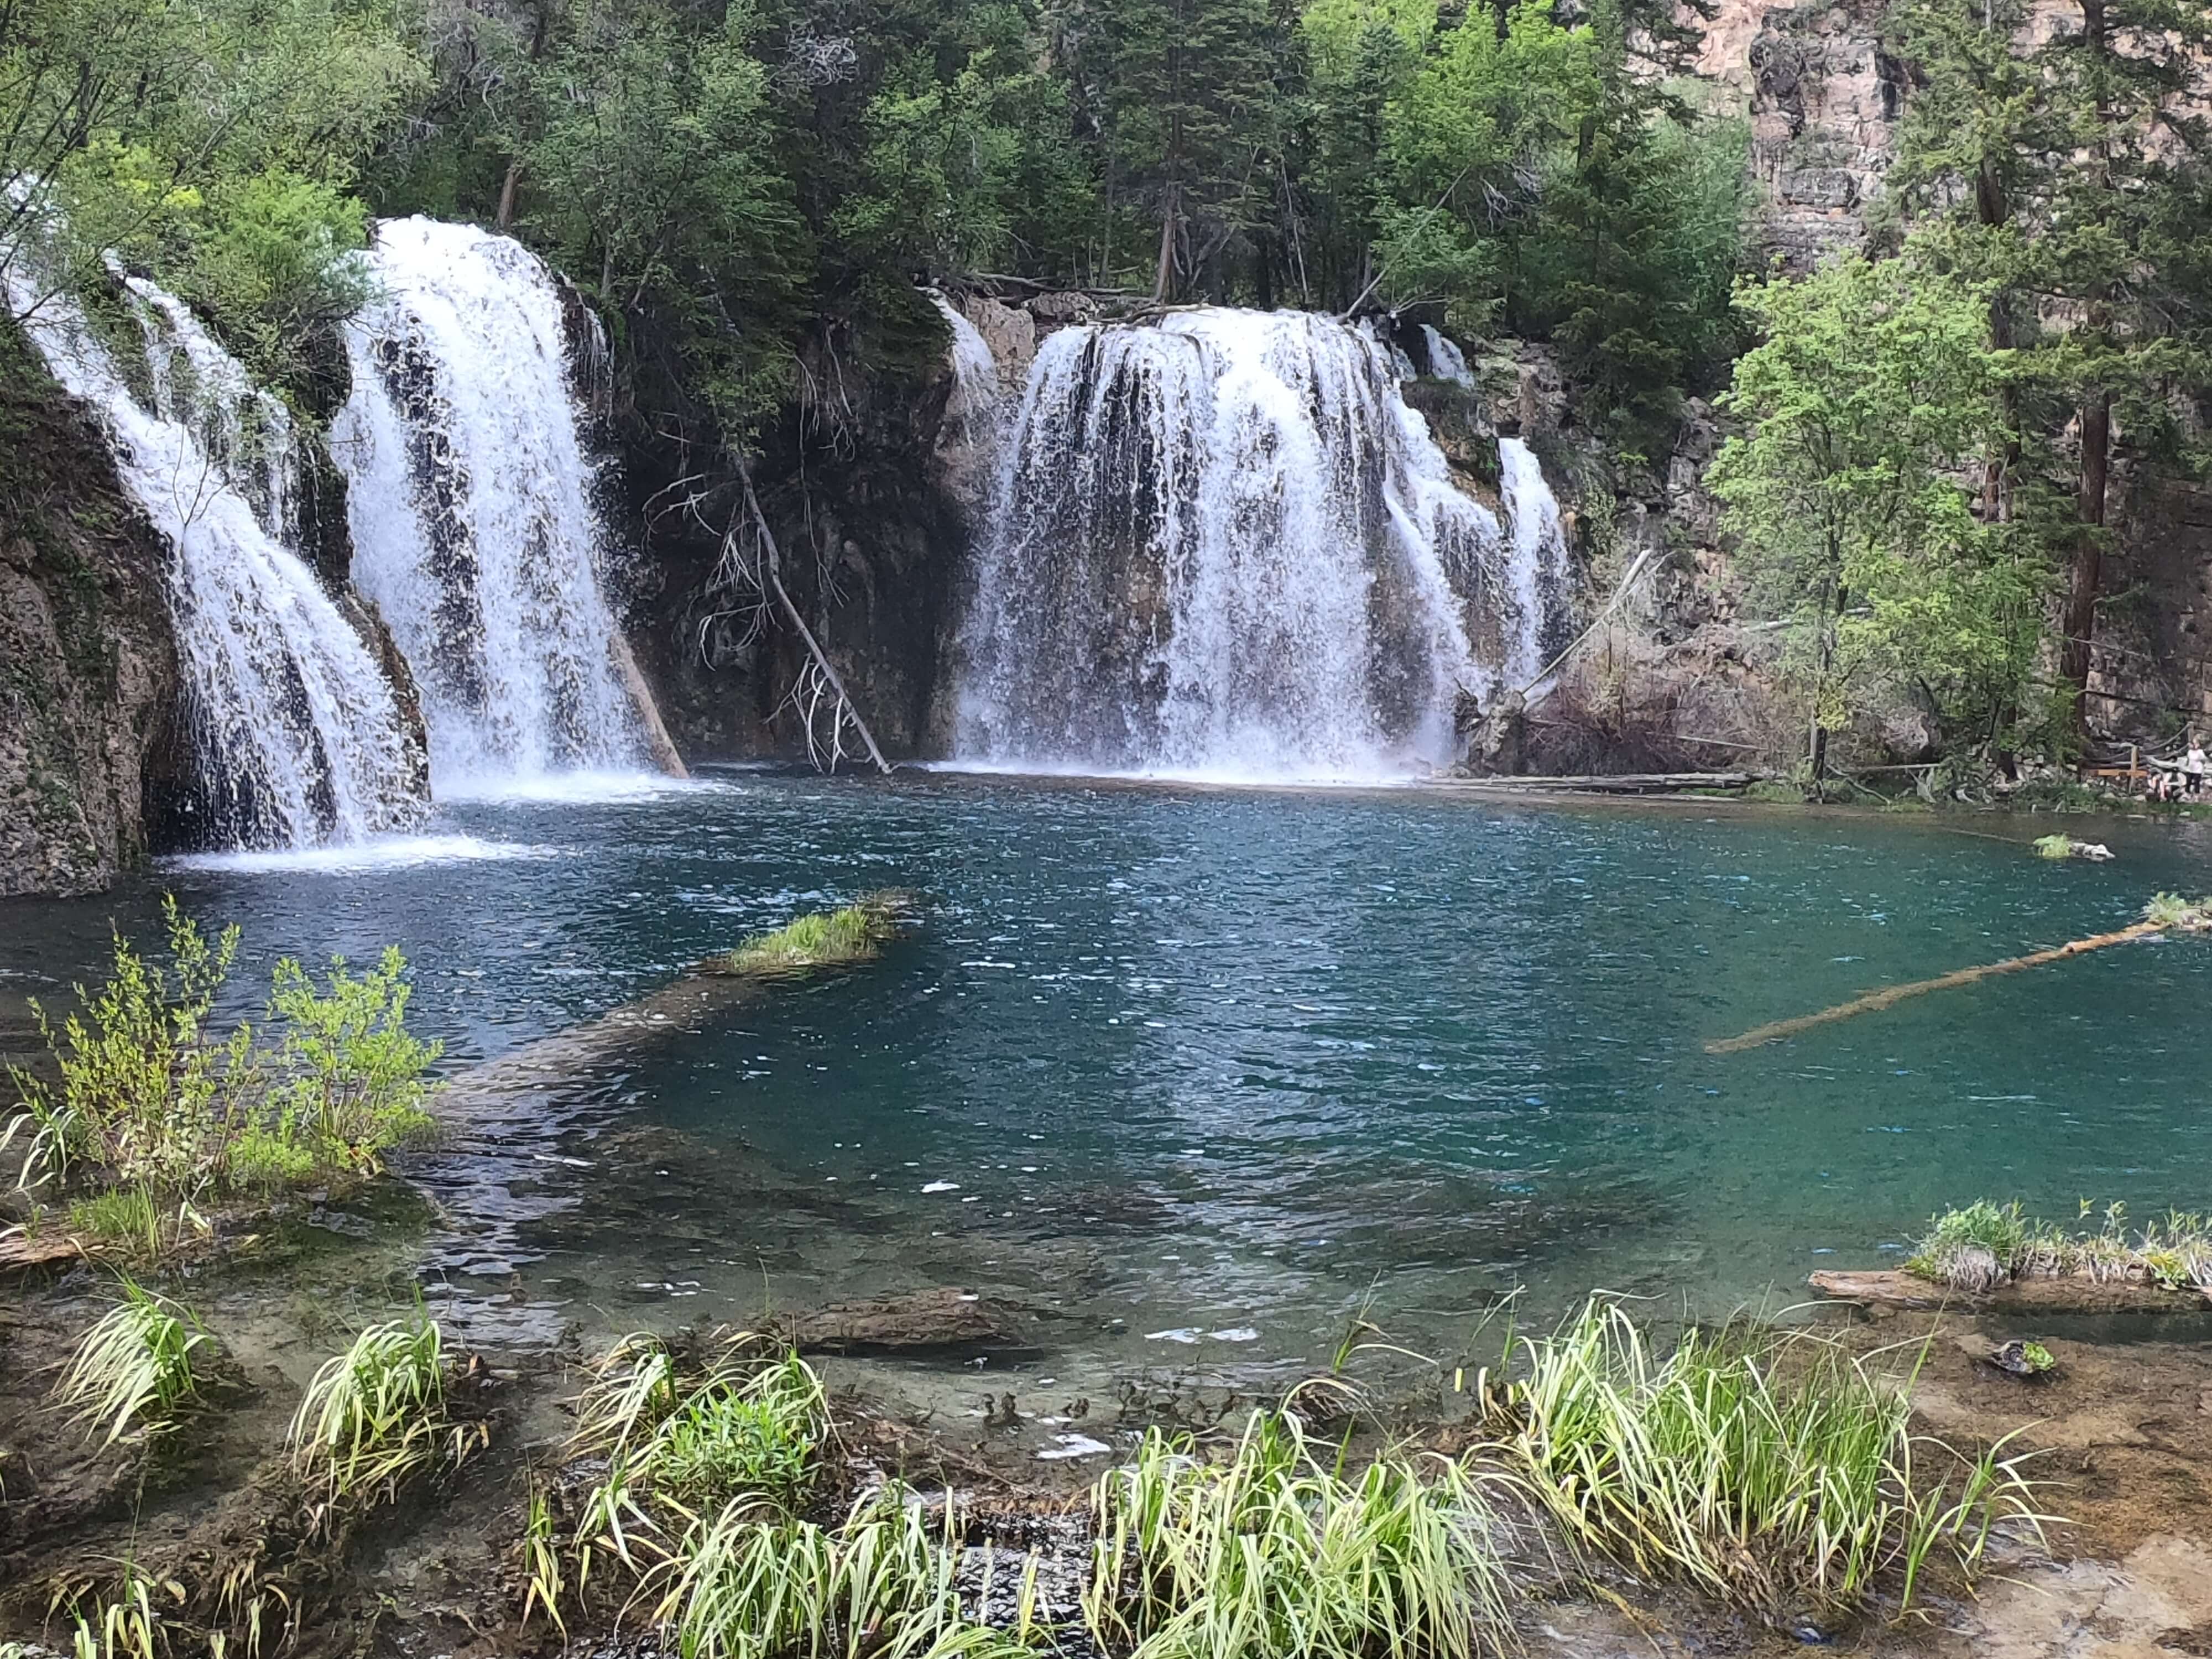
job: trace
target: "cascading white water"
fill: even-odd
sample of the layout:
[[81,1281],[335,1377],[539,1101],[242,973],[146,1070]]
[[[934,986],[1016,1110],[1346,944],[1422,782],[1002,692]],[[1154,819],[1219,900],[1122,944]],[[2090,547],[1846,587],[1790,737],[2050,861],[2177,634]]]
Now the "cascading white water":
[[1474,387],[1475,379],[1460,347],[1431,325],[1422,324],[1421,331],[1427,349],[1430,375],[1464,386]]
[[95,410],[108,433],[119,478],[173,547],[168,597],[210,822],[196,837],[211,847],[295,848],[348,840],[416,822],[427,807],[421,747],[401,717],[393,691],[363,641],[295,550],[290,507],[299,464],[289,413],[210,337],[184,304],[147,281],[130,279],[125,291],[141,331],[154,408],[140,404],[118,362],[73,298],[42,290],[26,258],[8,262],[9,303],[57,381]]
[[605,540],[568,357],[562,295],[550,270],[517,242],[474,228],[417,217],[380,224],[370,256],[382,294],[347,330],[354,389],[332,431],[332,451],[348,478],[356,581],[380,607],[421,687],[434,781],[441,795],[524,781],[555,772],[636,770],[647,758],[644,725],[618,666],[619,640],[605,588]]
[[1065,328],[1039,350],[1009,437],[963,643],[954,755],[966,764],[1284,778],[1382,776],[1449,762],[1459,693],[1487,697],[1540,665],[1541,640],[1555,627],[1492,513],[1459,490],[1423,419],[1402,401],[1393,354],[1374,333],[1305,313],[1206,309],[1172,314],[1157,325]]
[[[1544,477],[1538,459],[1522,439],[1502,436],[1498,441],[1501,471],[1501,495],[1511,530],[1514,554],[1511,565],[1517,599],[1523,614],[1537,617],[1563,617],[1569,600],[1568,546],[1558,502]],[[1547,646],[1562,643],[1534,633],[1516,642],[1520,651],[1508,672],[1516,686],[1528,687],[1547,664],[1540,659]]]
[[997,365],[988,345],[972,321],[939,291],[928,289],[927,295],[948,324],[952,341],[950,360],[954,382],[945,417],[962,442],[972,446],[988,442],[994,436],[1000,418],[1002,391]]

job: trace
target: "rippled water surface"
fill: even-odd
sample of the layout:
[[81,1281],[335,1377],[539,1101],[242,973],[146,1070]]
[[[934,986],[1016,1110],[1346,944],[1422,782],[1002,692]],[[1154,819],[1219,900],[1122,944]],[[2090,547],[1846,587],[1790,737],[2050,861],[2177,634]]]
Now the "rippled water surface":
[[240,921],[257,980],[276,953],[365,955],[394,940],[416,961],[418,1023],[445,1038],[456,1070],[641,994],[744,933],[881,885],[916,890],[926,921],[880,964],[752,1002],[714,1030],[627,1055],[617,1071],[517,1093],[414,1165],[447,1204],[428,1271],[520,1319],[650,1320],[951,1282],[1017,1299],[1042,1315],[1046,1359],[1220,1363],[1256,1372],[1326,1352],[1356,1309],[1432,1353],[1464,1339],[1478,1311],[1517,1283],[1549,1307],[1596,1285],[1721,1305],[1797,1285],[1814,1267],[1878,1263],[1940,1202],[1997,1192],[2063,1215],[2082,1196],[2202,1205],[2212,1157],[2212,943],[2154,941],[1938,994],[1754,1052],[1710,1056],[1704,1042],[1859,992],[2121,925],[2154,890],[2212,885],[2202,830],[2099,825],[2121,857],[2108,866],[2044,864],[2025,851],[2041,820],[1893,821],[1697,807],[1511,809],[1429,793],[1207,791],[905,775],[890,782],[733,773],[691,787],[449,806],[425,836],[349,854],[176,866],[106,899],[0,906],[0,998],[46,993],[97,961],[109,921],[148,932],[163,884],[205,918]]

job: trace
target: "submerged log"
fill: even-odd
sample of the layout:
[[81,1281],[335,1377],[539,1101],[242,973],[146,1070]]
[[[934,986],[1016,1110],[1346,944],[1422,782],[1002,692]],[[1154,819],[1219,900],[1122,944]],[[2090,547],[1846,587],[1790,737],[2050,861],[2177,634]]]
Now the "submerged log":
[[2098,1281],[2079,1277],[2039,1277],[2009,1280],[1980,1294],[1944,1285],[1903,1270],[1815,1272],[1808,1281],[1813,1288],[1832,1298],[1860,1304],[1905,1310],[1934,1310],[1947,1306],[2005,1311],[2073,1313],[2144,1311],[2174,1313],[2203,1310],[2212,1297],[2197,1291],[2172,1290],[2140,1281]]
[[1522,775],[1433,780],[1431,787],[1469,790],[1628,794],[1664,793],[1698,790],[1741,791],[1756,781],[1755,775],[1747,772],[1680,772],[1635,774],[1542,775]]
[[957,1288],[943,1287],[830,1306],[779,1322],[776,1333],[799,1352],[844,1354],[910,1353],[986,1346],[1018,1346],[1025,1340],[1021,1322],[1013,1310]]

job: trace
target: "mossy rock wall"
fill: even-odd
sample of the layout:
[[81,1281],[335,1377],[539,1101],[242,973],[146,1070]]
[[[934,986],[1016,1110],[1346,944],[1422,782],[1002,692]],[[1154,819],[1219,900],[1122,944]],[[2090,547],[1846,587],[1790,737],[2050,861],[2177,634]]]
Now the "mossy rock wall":
[[166,550],[161,537],[124,494],[99,431],[86,412],[52,382],[14,325],[0,321],[0,896],[100,891],[148,851],[143,800],[148,757],[167,742],[178,685],[177,655],[163,589]]

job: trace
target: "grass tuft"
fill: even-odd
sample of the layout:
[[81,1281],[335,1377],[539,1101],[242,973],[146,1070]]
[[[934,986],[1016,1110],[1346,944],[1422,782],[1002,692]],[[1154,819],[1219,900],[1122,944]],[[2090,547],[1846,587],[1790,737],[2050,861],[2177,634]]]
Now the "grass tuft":
[[734,950],[708,963],[709,971],[741,975],[787,974],[872,961],[898,933],[900,914],[906,902],[903,895],[886,892],[868,895],[854,903],[830,912],[805,914],[781,928],[747,939]]
[[210,1339],[191,1310],[123,1277],[119,1282],[123,1298],[88,1330],[52,1393],[55,1404],[73,1409],[76,1419],[86,1423],[88,1439],[106,1427],[103,1448],[130,1434],[148,1438],[172,1427],[178,1412],[198,1395],[191,1352]]
[[[1577,1542],[1644,1572],[1682,1578],[1711,1593],[1772,1614],[1808,1603],[1828,1612],[1855,1606],[1881,1571],[1900,1571],[1906,1603],[1929,1559],[1940,1552],[1970,1576],[2000,1522],[2040,1530],[2017,1459],[2001,1457],[2002,1445],[1971,1460],[1909,1431],[1910,1396],[1821,1339],[1730,1328],[1713,1336],[1692,1329],[1662,1358],[1644,1331],[1615,1303],[1595,1297],[1553,1335],[1522,1342],[1528,1376],[1512,1393],[1520,1423],[1504,1447],[1530,1489]],[[1932,1490],[1917,1478],[1915,1449],[1953,1467]]]
[[[1936,1283],[1977,1295],[2020,1279],[2080,1278],[2100,1283],[2148,1283],[2174,1290],[2212,1290],[2212,1218],[2172,1211],[2130,1232],[2124,1204],[2110,1204],[2099,1212],[2088,1200],[2081,1202],[2073,1229],[2028,1217],[2017,1200],[2002,1205],[1984,1199],[1937,1214],[1906,1264],[1908,1270]],[[2085,1224],[2100,1213],[2102,1222],[2092,1231]]]
[[1426,1473],[1405,1459],[1381,1458],[1351,1480],[1316,1457],[1297,1416],[1286,1411],[1255,1413],[1226,1462],[1203,1461],[1188,1439],[1149,1431],[1132,1464],[1103,1476],[1093,1498],[1098,1538],[1085,1608],[1091,1632],[1103,1650],[1141,1659],[1267,1659],[1291,1652],[1322,1659],[1359,1659],[1370,1655],[1460,1656],[1504,1651],[1510,1644],[1504,1575],[1492,1544],[1493,1512],[1464,1467],[1439,1458]]
[[358,1498],[390,1497],[416,1474],[441,1463],[456,1467],[487,1437],[483,1425],[454,1424],[447,1414],[442,1334],[435,1321],[419,1316],[374,1325],[362,1331],[348,1350],[324,1363],[313,1378],[289,1431],[295,1468],[331,1503]]

